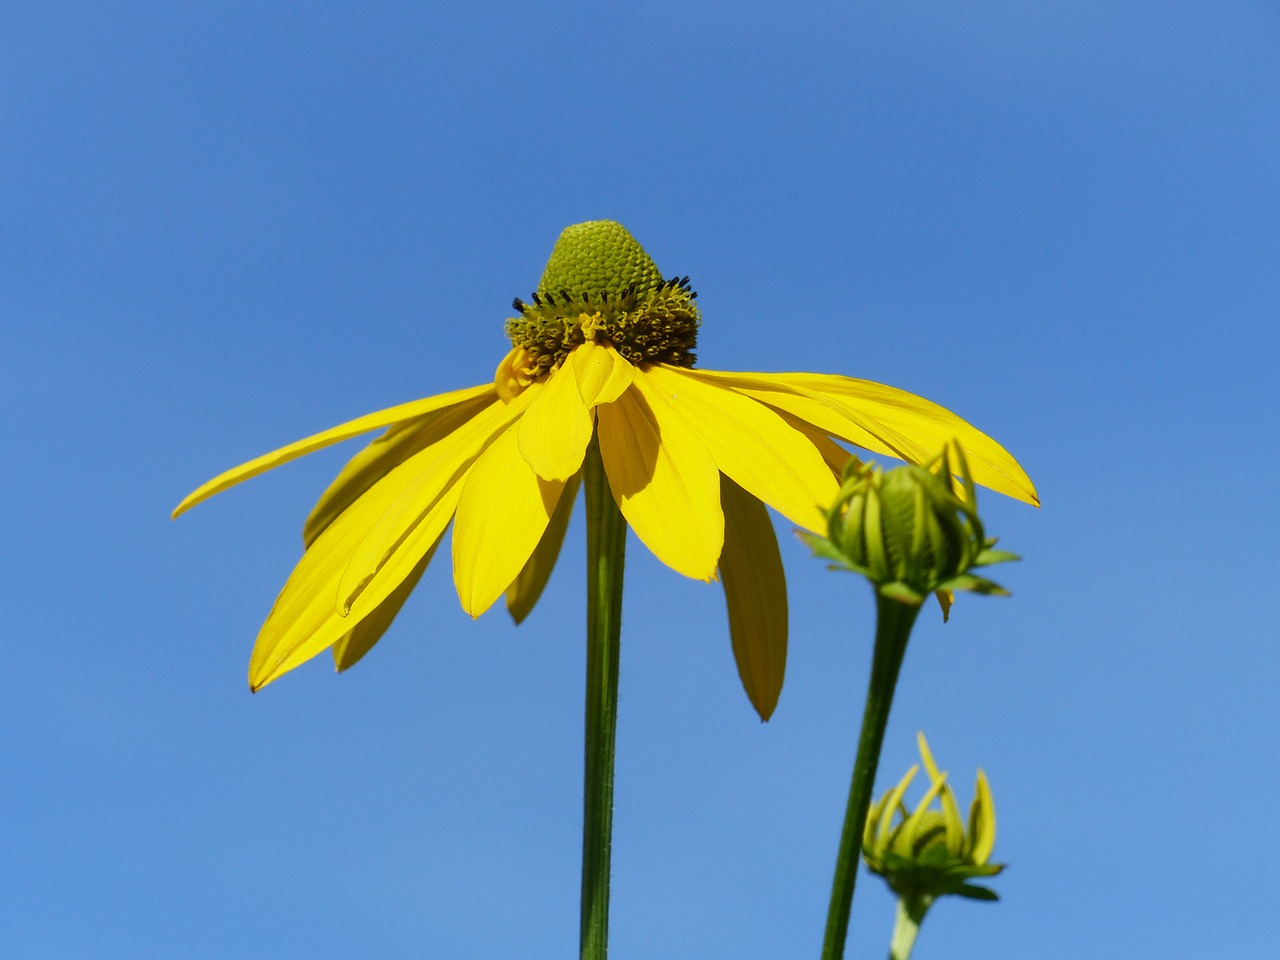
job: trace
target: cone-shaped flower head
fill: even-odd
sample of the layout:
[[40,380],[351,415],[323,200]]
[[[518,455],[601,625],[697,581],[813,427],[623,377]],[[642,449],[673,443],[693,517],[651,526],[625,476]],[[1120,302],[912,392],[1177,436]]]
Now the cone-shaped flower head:
[[921,756],[930,780],[930,788],[913,811],[908,811],[903,798],[919,768],[913,765],[901,781],[870,808],[863,838],[863,858],[871,870],[882,877],[903,900],[928,903],[942,895],[953,894],[976,899],[997,900],[994,891],[969,883],[973,878],[997,875],[1005,865],[989,863],[995,840],[996,828],[994,805],[987,779],[981,769],[977,772],[977,783],[967,822],[961,819],[960,808],[943,772],[936,766],[923,733],[917,734]]
[[181,503],[174,515],[231,486],[323,446],[386,427],[386,431],[350,461],[314,507],[304,526],[305,551],[262,628],[250,665],[250,687],[258,688],[331,647],[340,671],[358,661],[388,629],[452,523],[453,578],[464,610],[477,617],[503,595],[517,623],[529,614],[542,593],[561,547],[589,445],[595,436],[613,497],[637,537],[668,567],[693,579],[723,583],[733,649],[745,690],[763,718],[771,714],[782,685],[788,637],[785,579],[768,507],[815,535],[825,529],[821,507],[835,499],[849,444],[917,463],[928,461],[950,438],[959,438],[974,465],[973,480],[1024,501],[1038,502],[1030,479],[999,444],[942,407],[895,388],[835,375],[728,373],[693,368],[699,316],[687,276],[666,280],[636,240],[616,222],[596,221],[570,226],[560,237],[531,303],[517,299],[505,330],[513,345],[490,382],[372,413],[259,457],[204,484]]
[[[852,461],[846,466],[839,494],[827,514],[827,536],[803,534],[815,553],[832,561],[837,566],[866,576],[882,595],[917,605],[931,592],[948,593],[955,590],[1008,595],[998,584],[972,573],[975,568],[1016,559],[1016,555],[992,549],[995,541],[987,539],[976,510],[976,492],[963,448],[953,441],[936,457],[924,465],[907,465],[886,471],[875,465]],[[961,492],[955,490],[957,473]]]

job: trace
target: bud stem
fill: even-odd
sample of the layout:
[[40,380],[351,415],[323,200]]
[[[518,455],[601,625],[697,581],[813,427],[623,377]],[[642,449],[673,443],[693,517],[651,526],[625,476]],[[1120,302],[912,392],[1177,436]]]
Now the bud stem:
[[924,899],[919,899],[910,904],[903,898],[899,898],[897,905],[896,919],[890,947],[889,960],[908,960],[914,945],[920,927],[931,901]]
[[884,597],[876,593],[877,623],[872,665],[859,740],[833,882],[821,960],[842,960],[859,862],[862,840],[882,744],[898,677],[912,627],[921,607]]
[[611,838],[621,612],[626,535],[626,525],[611,492],[600,455],[597,437],[593,436],[584,461],[584,480],[587,522],[587,653],[585,715],[583,850],[581,899],[580,954],[582,960],[603,960],[607,957]]

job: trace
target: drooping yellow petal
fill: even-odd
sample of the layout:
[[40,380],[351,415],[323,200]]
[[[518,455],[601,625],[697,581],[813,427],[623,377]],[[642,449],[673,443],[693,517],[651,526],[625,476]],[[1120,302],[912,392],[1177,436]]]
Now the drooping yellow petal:
[[[258,636],[250,663],[250,686],[254,691],[327,649],[356,627],[367,617],[373,615],[415,569],[419,560],[439,541],[456,508],[461,483],[452,485],[405,542],[403,556],[413,552],[413,561],[402,570],[389,564],[382,577],[354,602],[347,617],[341,616],[332,602],[336,586],[352,550],[359,542],[364,529],[359,526],[361,499],[316,540],[295,569]],[[352,529],[326,543],[326,537],[349,522]]]
[[332,648],[336,669],[340,672],[347,670],[366,655],[388,629],[429,564],[438,544],[438,539],[407,578],[368,616],[340,638]]
[[573,351],[568,361],[573,367],[582,400],[589,407],[613,402],[625,391],[632,381],[636,369],[611,347],[601,346],[592,341],[587,341]]
[[945,408],[907,392],[873,382],[837,376],[802,373],[771,374],[759,373],[736,373],[696,370],[689,373],[730,387],[812,423],[825,432],[872,451],[919,463],[929,460],[951,440],[959,441],[968,456],[974,482],[1036,506],[1039,501],[1033,485],[1015,459],[997,442]]
[[506,591],[506,606],[515,623],[522,623],[532,610],[543,592],[558,557],[572,512],[581,478],[580,474],[573,477],[567,482],[545,531],[524,567]]
[[351,556],[376,520],[416,477],[413,458],[392,470],[337,517],[308,548],[286,582],[261,629],[251,657],[249,675],[251,689],[257,689],[327,649],[380,609],[384,601],[410,576],[439,539],[456,506],[459,489],[456,483],[437,503],[428,517],[418,524],[405,547],[406,554],[416,550],[409,565],[395,582],[384,578],[385,591],[367,591],[344,619],[337,610],[333,598]]
[[339,577],[363,532],[353,521],[360,512],[358,501],[353,509],[329,526],[305,552],[284,585],[259,633],[249,665],[249,682],[251,690],[256,690],[328,648],[359,622],[342,621],[333,607],[333,592]]
[[309,546],[322,531],[344,510],[379,479],[400,463],[451,433],[490,404],[493,398],[487,393],[473,399],[408,421],[395,424],[352,458],[320,497],[304,524],[304,545]]
[[775,379],[767,374],[692,369],[689,374],[712,384],[730,388],[788,414],[808,422],[826,434],[838,437],[865,449],[906,459],[904,448],[911,446],[909,440],[893,431],[878,430],[877,425],[859,413],[802,387]]
[[[413,465],[414,477],[367,530],[367,534],[354,553],[338,585],[335,599],[340,613],[349,611],[362,594],[385,576],[394,584],[406,577],[422,553],[406,548],[408,542],[416,542],[413,529],[434,510],[437,503],[454,485],[494,438],[502,433],[522,414],[541,389],[541,384],[534,384],[510,402],[495,401],[461,427],[406,461],[404,466]],[[380,589],[384,597],[392,588],[384,582]]]
[[492,383],[477,386],[434,396],[374,412],[292,443],[224,472],[202,485],[186,497],[173,511],[174,518],[204,500],[228,488],[291,460],[358,435],[382,428],[394,423],[414,418],[486,395],[496,395]]
[[906,391],[865,380],[834,375],[798,374],[803,384],[823,396],[843,401],[876,421],[918,441],[934,455],[950,440],[958,441],[966,453],[975,482],[1024,502],[1038,506],[1039,499],[1033,483],[1019,464],[1003,446],[944,407]]
[[732,390],[708,384],[680,368],[655,365],[639,373],[700,438],[721,470],[749,493],[773,507],[797,525],[813,533],[825,533],[826,524],[823,510],[834,500],[839,486],[815,445],[766,406]]
[[762,720],[768,720],[776,705],[784,679],[787,650],[788,610],[785,577],[774,530],[765,506],[726,476],[721,477],[721,500],[725,521],[724,543],[719,568],[725,592],[733,651],[744,688]]
[[470,471],[458,505],[453,532],[453,557],[455,582],[464,611],[477,618],[513,583],[539,542],[566,486],[563,481],[540,479],[519,450],[518,426],[512,426],[489,445]]
[[819,453],[836,478],[841,477],[846,466],[851,459],[862,463],[856,456],[835,442],[825,433],[806,421],[778,409],[778,414],[789,426],[803,434]]
[[609,484],[619,508],[639,538],[665,565],[691,578],[708,581],[713,578],[723,543],[723,516],[719,500],[719,471],[703,443],[656,395],[650,396],[644,377],[637,377],[631,386],[612,403],[597,407],[598,427],[601,453]]
[[547,480],[564,481],[580,469],[592,433],[593,421],[589,407],[583,402],[572,366],[566,363],[548,377],[520,421],[517,428],[519,452],[537,475]]
[[456,511],[459,499],[469,472],[465,471],[435,501],[387,560],[377,575],[353,601],[345,619],[362,619],[376,610],[404,579],[412,574],[418,560],[426,551],[434,549]]

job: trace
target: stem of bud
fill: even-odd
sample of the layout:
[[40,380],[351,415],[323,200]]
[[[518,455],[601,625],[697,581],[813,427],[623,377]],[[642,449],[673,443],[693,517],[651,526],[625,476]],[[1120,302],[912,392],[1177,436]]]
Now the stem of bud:
[[880,595],[876,592],[877,623],[872,665],[857,752],[833,881],[821,960],[842,960],[860,857],[860,849],[881,749],[898,677],[912,627],[920,609],[920,605],[908,604]]

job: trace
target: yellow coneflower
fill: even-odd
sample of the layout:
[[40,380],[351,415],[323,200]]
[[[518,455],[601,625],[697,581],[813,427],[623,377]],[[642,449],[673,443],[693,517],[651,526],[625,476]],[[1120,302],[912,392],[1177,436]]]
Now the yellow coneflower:
[[920,463],[954,440],[964,448],[975,482],[1029,503],[1038,502],[1029,478],[1001,445],[940,406],[892,387],[835,375],[716,372],[693,366],[699,315],[688,278],[665,279],[631,234],[616,222],[596,221],[568,227],[560,236],[532,302],[517,301],[505,329],[514,346],[498,365],[494,381],[378,411],[291,444],[217,476],[184,499],[174,515],[244,480],[323,447],[375,430],[388,429],[349,462],[316,504],[304,527],[305,551],[262,627],[250,662],[250,686],[256,689],[331,647],[340,671],[358,661],[386,631],[453,521],[452,555],[455,584],[464,610],[478,617],[502,595],[517,622],[532,610],[557,558],[590,444],[597,443],[612,496],[635,534],[663,563],[690,578],[723,583],[734,652],[746,691],[762,718],[770,716],[781,690],[788,638],[785,580],[767,504],[803,530],[825,533],[824,507],[833,501],[848,454],[836,441]]

